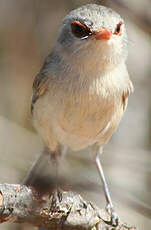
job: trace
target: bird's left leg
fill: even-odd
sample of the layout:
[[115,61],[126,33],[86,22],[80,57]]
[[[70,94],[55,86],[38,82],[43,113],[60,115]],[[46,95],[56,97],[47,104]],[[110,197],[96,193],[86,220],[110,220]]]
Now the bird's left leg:
[[110,222],[113,226],[117,226],[118,225],[120,220],[119,219],[118,215],[115,213],[113,204],[111,198],[108,186],[106,182],[106,181],[103,170],[100,159],[100,155],[102,154],[103,149],[104,148],[100,147],[99,148],[97,151],[97,153],[95,159],[95,163],[99,174],[103,185],[103,188],[107,204],[106,208],[108,212],[111,216],[111,218]]
[[64,164],[65,157],[67,153],[68,148],[65,146],[61,146],[60,144],[56,150],[56,151],[51,154],[50,155],[50,162],[48,163],[52,164],[53,168],[54,166],[55,174],[55,178],[58,185],[59,180],[58,182],[59,178],[59,169],[63,169],[62,168]]

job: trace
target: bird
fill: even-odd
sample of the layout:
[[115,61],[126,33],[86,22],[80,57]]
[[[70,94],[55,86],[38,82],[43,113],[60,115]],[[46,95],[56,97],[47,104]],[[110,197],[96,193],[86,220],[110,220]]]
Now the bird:
[[[47,160],[44,161],[44,156],[49,155],[59,158],[63,152],[71,150],[76,151],[85,149],[94,145],[95,157],[94,161],[98,170],[102,182],[107,204],[107,209],[111,214],[111,222],[113,226],[119,223],[119,217],[115,212],[114,208],[104,174],[100,158],[104,147],[108,142],[119,124],[127,106],[129,96],[133,91],[133,86],[125,63],[128,55],[128,38],[125,23],[123,19],[118,13],[111,9],[101,5],[93,4],[87,4],[71,11],[64,19],[60,27],[56,43],[50,54],[46,57],[42,66],[33,83],[33,92],[31,104],[31,109],[33,124],[39,134],[42,138],[46,147],[38,160],[34,165],[29,174],[28,178],[32,178],[33,171],[37,168],[38,164],[45,164]],[[26,182],[28,185],[29,181],[27,178]]]

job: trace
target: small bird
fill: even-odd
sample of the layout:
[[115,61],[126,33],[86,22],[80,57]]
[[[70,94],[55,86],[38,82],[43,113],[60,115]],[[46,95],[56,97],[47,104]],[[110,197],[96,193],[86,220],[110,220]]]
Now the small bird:
[[[72,11],[65,17],[61,26],[56,44],[51,53],[47,56],[41,69],[34,81],[31,108],[34,126],[43,139],[47,150],[40,157],[38,162],[41,163],[42,159],[46,152],[58,157],[66,150],[70,149],[74,151],[81,150],[93,145],[96,152],[95,161],[97,168],[103,184],[108,211],[112,214],[111,221],[112,224],[118,223],[118,218],[115,213],[107,184],[104,175],[100,160],[100,156],[103,147],[109,140],[111,136],[119,124],[127,105],[128,97],[133,90],[133,86],[128,73],[125,62],[128,54],[128,40],[124,21],[119,14],[111,9],[100,5],[92,4],[88,4]],[[37,162],[33,168],[37,168]],[[34,172],[32,168],[30,176]]]

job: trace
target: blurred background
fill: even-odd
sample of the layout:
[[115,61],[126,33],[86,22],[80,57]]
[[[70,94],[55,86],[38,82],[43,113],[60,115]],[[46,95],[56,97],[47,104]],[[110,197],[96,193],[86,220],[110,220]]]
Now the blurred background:
[[[151,9],[151,0],[145,0],[141,1],[133,0],[129,0],[125,1],[119,0],[90,1],[86,0],[21,0],[0,0],[0,96],[1,100],[0,107],[0,181],[3,183],[20,183],[44,146],[41,139],[36,133],[32,126],[30,111],[30,102],[32,90],[32,83],[43,62],[44,57],[50,52],[56,40],[57,32],[63,18],[70,10],[87,3],[96,3],[108,6],[120,13],[126,22],[129,38],[129,55],[127,63],[131,78],[134,84],[135,90],[134,94],[130,97],[128,107],[124,117],[119,127],[106,147],[102,156],[102,162],[112,196],[116,209],[123,221],[136,226],[141,230],[150,229],[151,223]],[[79,192],[84,198],[96,202],[102,209],[105,205],[104,197],[99,178],[92,160],[91,149],[84,152],[73,153],[67,156],[68,158],[62,166],[63,176],[71,189]],[[3,230],[18,229],[18,224],[2,224],[0,227]],[[24,229],[34,229],[30,226],[25,226]]]

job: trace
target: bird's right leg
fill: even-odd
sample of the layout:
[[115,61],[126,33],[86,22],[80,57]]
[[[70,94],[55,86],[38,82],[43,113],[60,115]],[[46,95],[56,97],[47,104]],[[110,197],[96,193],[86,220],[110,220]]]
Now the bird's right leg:
[[23,182],[24,185],[28,185],[28,186],[33,184],[36,179],[43,168],[45,168],[45,167],[48,163],[50,155],[50,150],[47,148],[46,147],[38,157],[34,163],[33,164],[30,170],[25,178]]

